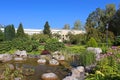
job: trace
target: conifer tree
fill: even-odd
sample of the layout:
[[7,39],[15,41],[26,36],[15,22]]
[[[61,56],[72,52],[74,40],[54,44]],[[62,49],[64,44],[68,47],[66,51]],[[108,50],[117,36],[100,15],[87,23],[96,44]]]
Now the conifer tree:
[[49,23],[47,22],[49,21],[47,21],[44,26],[44,28],[43,33],[49,35],[49,38],[51,36],[51,32]]
[[17,31],[17,37],[24,37],[25,35],[22,23],[20,23],[18,28]]

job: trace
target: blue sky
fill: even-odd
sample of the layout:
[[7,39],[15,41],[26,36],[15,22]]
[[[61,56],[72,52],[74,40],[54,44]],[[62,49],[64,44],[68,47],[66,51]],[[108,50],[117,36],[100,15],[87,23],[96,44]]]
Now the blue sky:
[[120,3],[120,0],[0,0],[0,24],[4,25],[13,24],[15,24],[16,29],[21,21],[24,27],[25,28],[42,29],[43,29],[45,22],[48,21],[51,27],[52,28],[56,29],[60,29],[64,27],[65,24],[69,24],[71,28],[72,28],[75,21],[78,20],[79,20],[84,24],[89,14],[97,8],[99,7],[103,9],[105,9],[105,5],[107,4],[111,4],[112,3],[116,5],[117,8]]

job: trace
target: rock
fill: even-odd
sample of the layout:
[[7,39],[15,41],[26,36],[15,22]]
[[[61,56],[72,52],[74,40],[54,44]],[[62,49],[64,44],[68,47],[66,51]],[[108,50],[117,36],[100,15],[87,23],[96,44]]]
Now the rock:
[[76,78],[71,76],[68,76],[63,79],[64,80],[80,80]]
[[44,73],[41,78],[43,79],[41,80],[59,80],[57,75],[54,73]]
[[84,72],[85,70],[83,66],[78,66],[76,69],[80,72]]
[[45,64],[46,63],[46,59],[40,59],[36,61],[41,64]]
[[54,58],[60,61],[65,60],[65,57],[62,55],[61,55],[59,51],[57,51],[53,53],[53,58]]
[[63,61],[65,60],[65,57],[62,55],[60,55],[58,59],[58,60]]
[[12,60],[12,55],[8,54],[0,54],[0,61],[2,62],[6,62]]
[[19,77],[15,78],[13,79],[15,80],[21,80],[21,78]]
[[17,50],[15,53],[15,56],[20,57],[26,58],[27,56],[27,54],[25,50],[21,51]]
[[23,61],[24,59],[20,57],[16,57],[15,56],[14,61]]
[[50,65],[59,65],[59,62],[57,60],[53,59],[52,58],[49,62]]
[[75,68],[72,68],[72,70],[71,68],[72,74],[71,76],[67,76],[62,80],[84,80],[85,75],[84,77],[85,71],[83,66],[79,66]]

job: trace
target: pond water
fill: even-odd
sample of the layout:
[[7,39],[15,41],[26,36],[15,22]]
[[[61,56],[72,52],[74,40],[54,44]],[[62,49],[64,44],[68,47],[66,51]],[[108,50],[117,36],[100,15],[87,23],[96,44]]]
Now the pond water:
[[46,64],[38,64],[37,61],[39,59],[29,58],[25,61],[21,62],[18,62],[12,61],[5,63],[0,63],[0,74],[4,69],[5,71],[5,67],[3,67],[4,65],[8,63],[14,65],[15,68],[21,68],[22,66],[22,69],[33,69],[34,71],[35,72],[31,75],[26,75],[26,80],[41,80],[41,76],[43,73],[52,72],[56,74],[59,78],[61,80],[71,71],[67,69],[61,65],[59,66],[53,66]]

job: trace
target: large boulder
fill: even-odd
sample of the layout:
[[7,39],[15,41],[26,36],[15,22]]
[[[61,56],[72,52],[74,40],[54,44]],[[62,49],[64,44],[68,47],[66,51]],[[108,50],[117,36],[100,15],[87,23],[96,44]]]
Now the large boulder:
[[61,55],[59,51],[57,51],[53,53],[53,58],[57,59],[57,60],[61,61],[65,60],[65,56]]
[[71,76],[67,76],[62,80],[84,80],[85,75],[84,77],[85,71],[83,66],[79,66],[75,68],[71,68],[73,69],[71,70],[72,74]]
[[20,57],[26,58],[27,56],[27,52],[25,50],[21,51],[17,50],[15,53],[15,56]]
[[0,61],[2,62],[6,62],[12,60],[12,55],[8,54],[0,54]]
[[59,80],[57,75],[54,73],[44,73],[41,78],[43,79],[41,80]]

